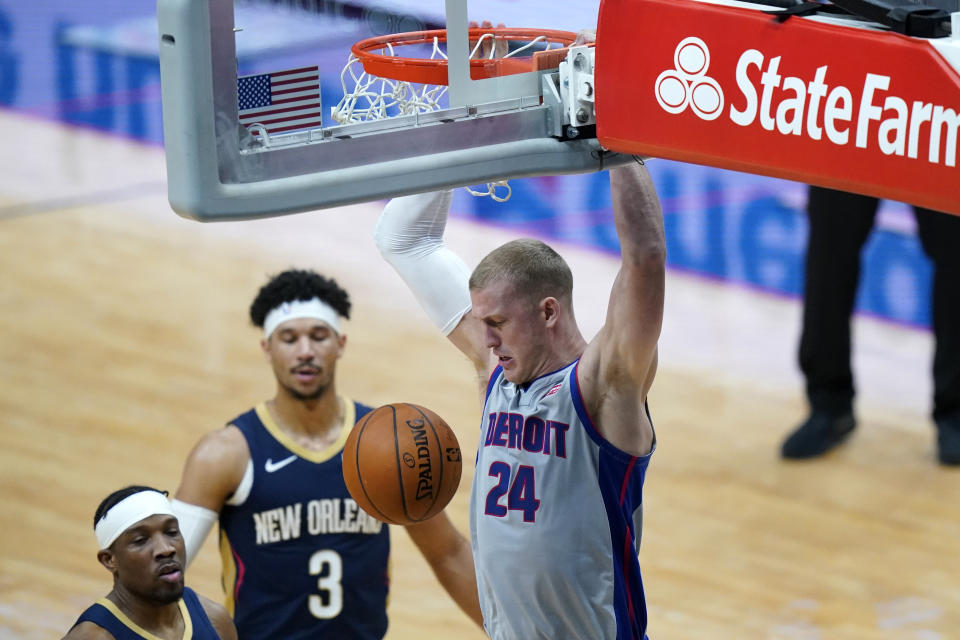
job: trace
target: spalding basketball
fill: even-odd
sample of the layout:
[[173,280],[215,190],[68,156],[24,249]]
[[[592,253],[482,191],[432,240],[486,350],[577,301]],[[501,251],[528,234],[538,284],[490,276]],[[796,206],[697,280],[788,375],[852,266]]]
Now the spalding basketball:
[[449,503],[456,491],[461,477],[461,451],[455,434],[442,418],[427,408],[409,403],[396,403],[382,406],[370,412],[358,421],[346,440],[343,452],[343,474],[348,491],[360,507],[369,514],[387,523],[405,525],[424,521],[436,515]]

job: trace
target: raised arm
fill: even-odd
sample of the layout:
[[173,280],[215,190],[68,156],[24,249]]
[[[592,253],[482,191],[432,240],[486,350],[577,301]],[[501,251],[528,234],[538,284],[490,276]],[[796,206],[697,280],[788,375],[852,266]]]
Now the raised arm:
[[468,357],[476,368],[482,385],[486,383],[486,378],[492,368],[490,352],[483,343],[483,330],[481,322],[470,314],[469,267],[444,244],[443,236],[453,195],[449,190],[394,198],[386,206],[377,224],[374,237],[380,253],[402,278],[432,321],[456,347]]
[[646,454],[652,444],[652,429],[645,410],[646,397],[654,378],[657,364],[657,346],[663,318],[665,267],[665,246],[661,208],[653,183],[645,167],[639,161],[610,170],[610,177],[615,223],[621,247],[622,262],[611,292],[605,324],[588,347],[581,361],[581,384],[588,407],[598,420],[600,432],[616,446],[635,454]]
[[645,166],[638,162],[611,170],[610,175],[614,217],[621,248],[622,264],[612,290],[602,339],[606,342],[611,354],[616,354],[616,368],[625,367],[629,375],[629,383],[641,383],[644,397],[652,382],[651,367],[654,363],[663,317],[666,254],[661,207],[653,182]]
[[446,513],[442,512],[436,516],[422,523],[405,526],[406,530],[427,561],[440,583],[460,608],[475,622],[482,627],[482,617],[479,602],[474,563],[470,542],[455,528]]

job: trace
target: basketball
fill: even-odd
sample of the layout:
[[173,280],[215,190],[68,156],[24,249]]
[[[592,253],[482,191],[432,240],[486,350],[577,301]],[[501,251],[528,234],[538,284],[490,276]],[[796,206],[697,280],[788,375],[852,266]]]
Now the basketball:
[[395,403],[378,407],[359,420],[347,438],[343,453],[343,475],[348,490],[355,501],[367,513],[386,523],[404,525],[422,522],[438,514],[449,503],[457,489],[461,475],[461,450],[455,434],[443,419],[429,409],[410,403]]

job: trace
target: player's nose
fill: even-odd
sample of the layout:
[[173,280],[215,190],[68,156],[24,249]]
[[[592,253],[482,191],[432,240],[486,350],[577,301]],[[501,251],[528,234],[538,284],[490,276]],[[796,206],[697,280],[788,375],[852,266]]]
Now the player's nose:
[[309,336],[303,336],[297,340],[296,347],[296,354],[299,360],[311,360],[314,356],[314,352],[312,348],[312,344]]
[[161,534],[154,537],[154,553],[156,557],[166,557],[174,555],[177,549],[170,538],[165,535]]

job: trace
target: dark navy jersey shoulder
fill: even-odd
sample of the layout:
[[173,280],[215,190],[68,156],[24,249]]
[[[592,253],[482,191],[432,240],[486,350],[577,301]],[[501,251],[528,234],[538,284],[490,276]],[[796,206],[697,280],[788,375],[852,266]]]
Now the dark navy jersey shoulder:
[[[82,613],[74,626],[83,622],[90,622],[106,630],[117,640],[156,640],[157,636],[140,627],[121,611],[113,602],[106,598],[102,598]],[[195,640],[220,640],[196,593],[191,589],[185,586],[182,598],[179,603],[185,626],[184,638]]]
[[[363,512],[347,492],[342,473],[342,450],[351,428],[344,428],[337,441],[324,451],[305,449],[281,431],[263,403],[231,421],[245,437],[250,452],[253,481],[247,496],[239,505],[226,504],[220,514],[221,546],[225,584],[230,590],[226,604],[234,617],[240,639],[283,638],[287,640],[324,637],[371,640],[383,638],[387,628],[386,604],[388,589],[389,532],[386,525]],[[344,399],[344,424],[352,426],[372,408]]]

